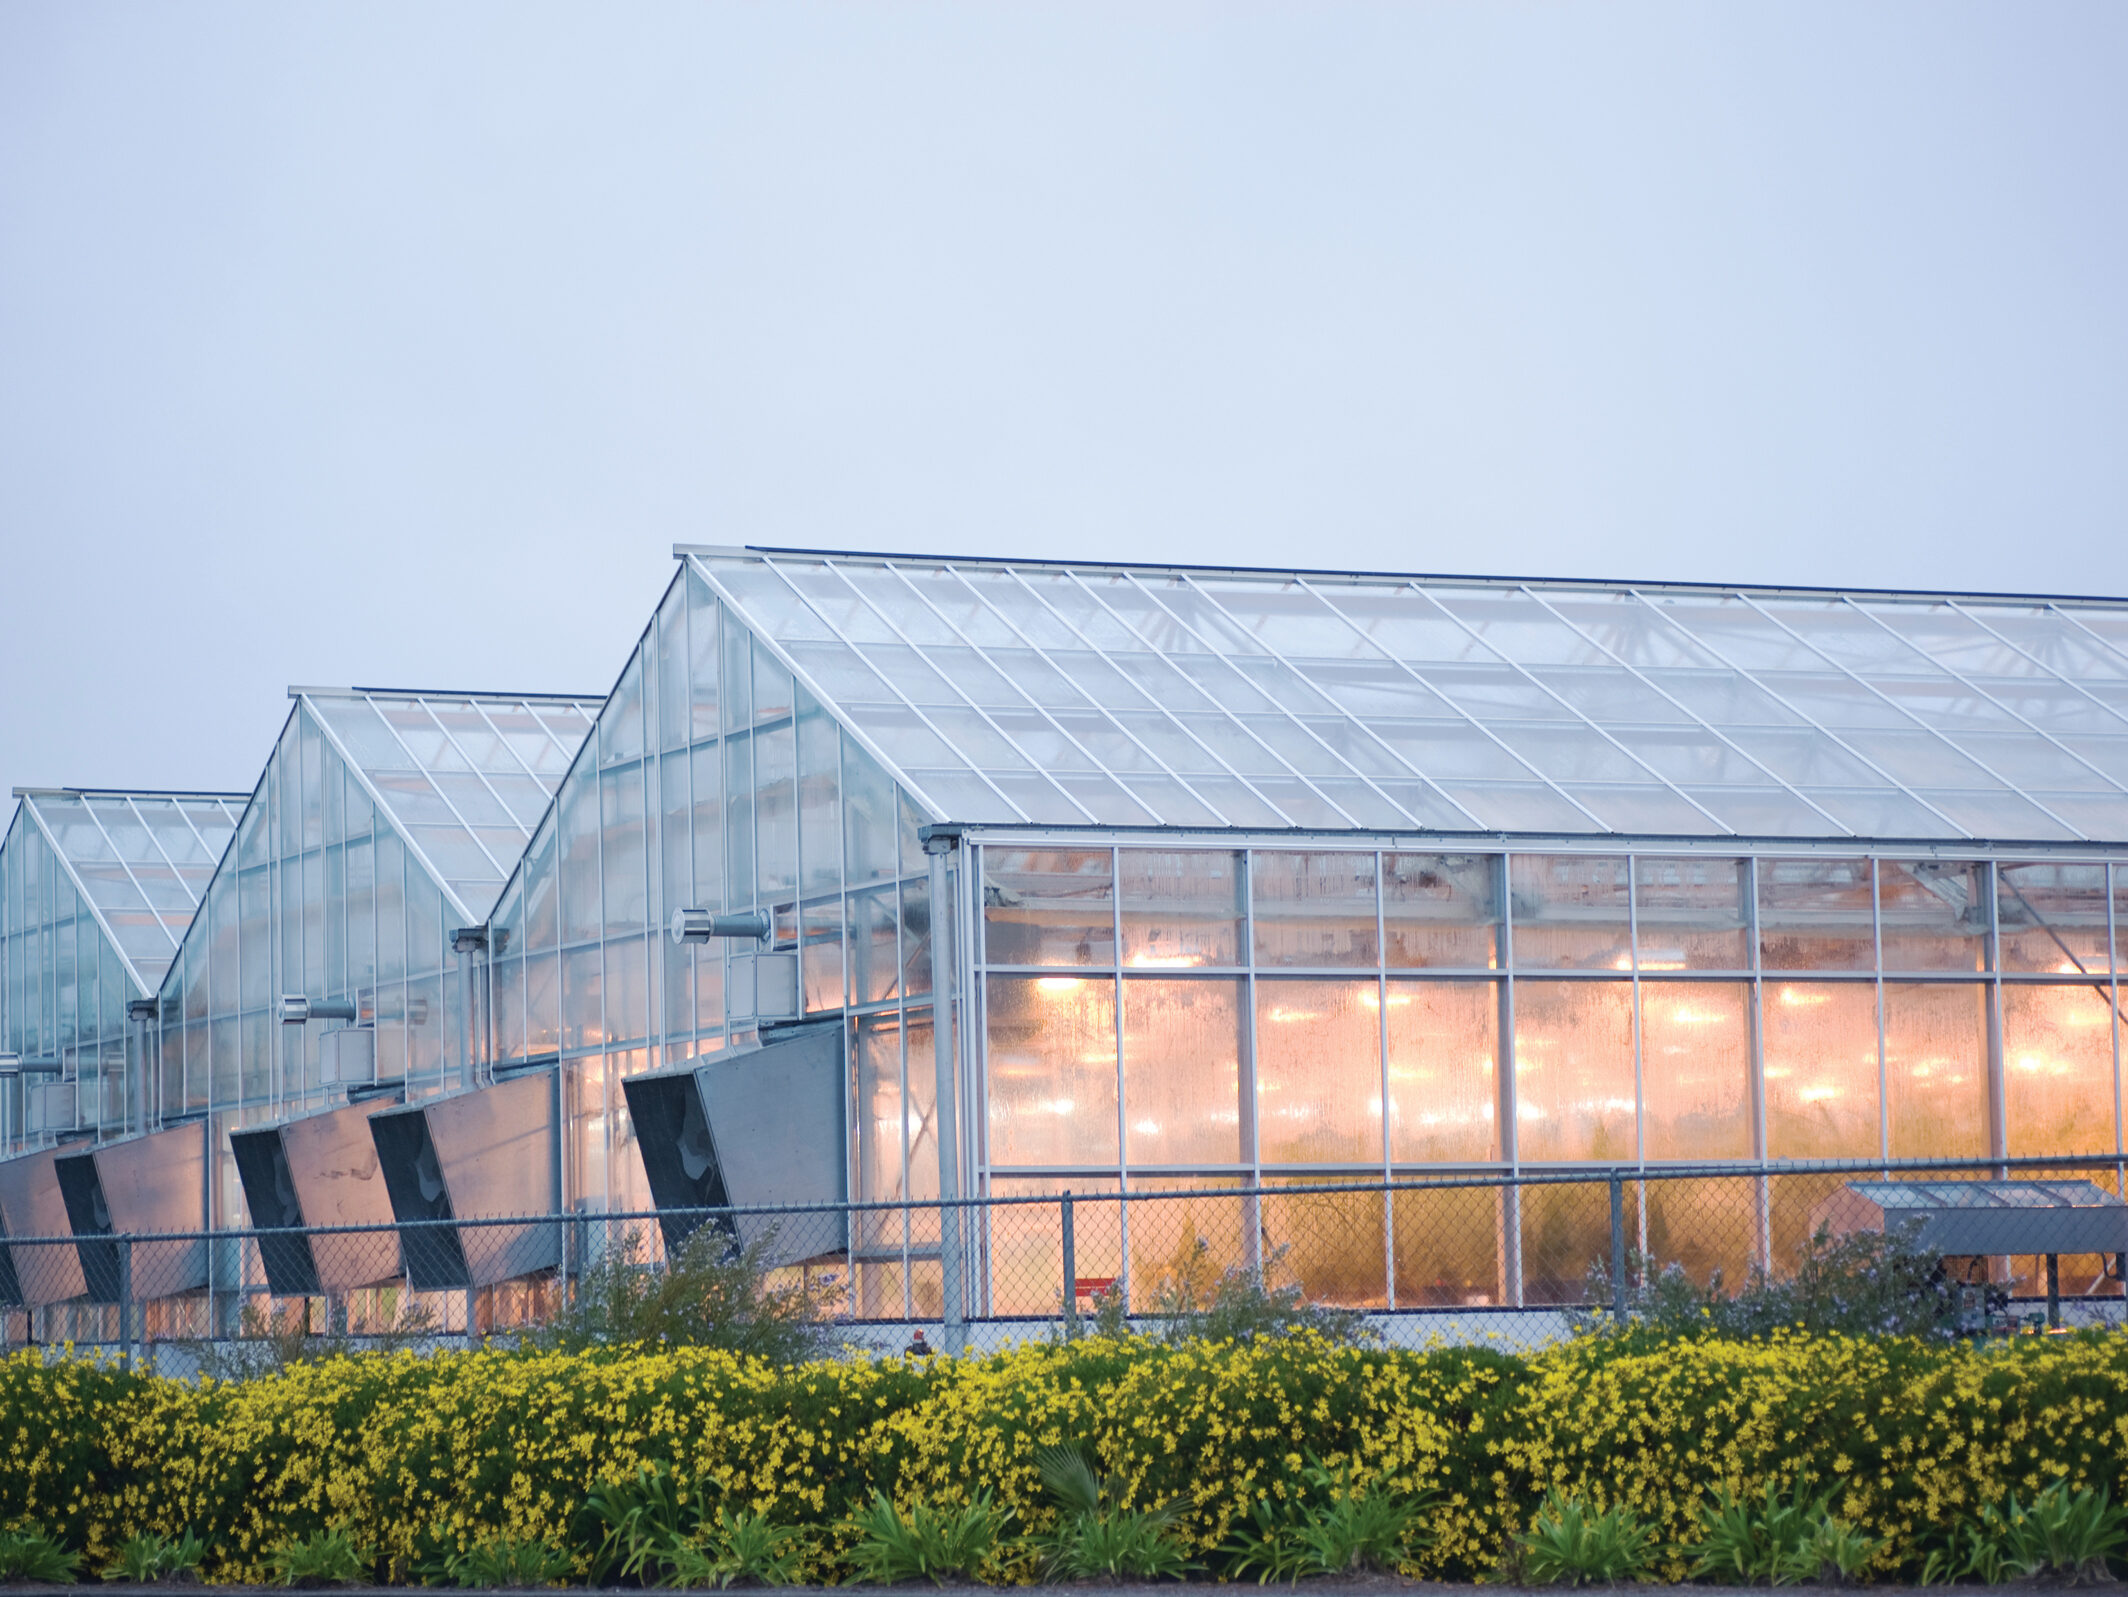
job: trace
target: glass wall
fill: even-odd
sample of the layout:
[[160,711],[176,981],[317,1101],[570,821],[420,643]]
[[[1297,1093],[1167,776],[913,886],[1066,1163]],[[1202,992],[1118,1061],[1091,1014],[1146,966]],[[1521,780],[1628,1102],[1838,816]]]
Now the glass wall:
[[[564,1185],[573,1209],[643,1209],[651,1203],[619,1082],[626,1075],[752,1042],[765,1024],[837,1015],[850,1027],[851,1192],[871,1201],[936,1195],[938,1171],[929,1008],[931,912],[916,810],[877,764],[688,568],[671,586],[497,905],[491,927],[494,1062],[501,1069],[560,1061],[570,1106]],[[936,1299],[937,1234],[893,1216],[869,1223],[859,1239],[860,1290],[882,1304],[907,1292]],[[769,940],[677,945],[667,933],[674,911],[761,912],[772,928]]]
[[128,1125],[129,1064],[138,1047],[125,1011],[128,1001],[143,996],[57,856],[26,813],[19,811],[0,855],[0,959],[4,959],[4,982],[0,982],[0,1049],[33,1061],[59,1060],[65,1073],[57,1079],[23,1076],[0,1083],[0,1154],[11,1154],[48,1144],[61,1134],[86,1129],[116,1135]]
[[0,1083],[0,1156],[48,1144],[60,1136],[85,1131],[108,1137],[143,1128],[149,1110],[142,1084],[143,1035],[127,1015],[128,1002],[152,996],[168,969],[235,827],[241,797],[48,790],[25,791],[0,850],[0,1050],[61,1068],[57,1076],[26,1075]]
[[[994,1191],[1146,1189],[1181,1178],[1277,1181],[1481,1170],[1773,1160],[2119,1154],[2121,1147],[2116,931],[2128,874],[2097,862],[1631,854],[1103,847],[1061,841],[981,847],[983,1031],[987,1052],[981,1163]],[[1533,1197],[1517,1224],[1530,1250],[1581,1246],[1562,1233],[1606,1224],[1603,1214],[1561,1217],[1564,1196]],[[1466,1279],[1467,1264],[1433,1270],[1390,1218],[1376,1277]],[[1740,1216],[1729,1265],[1733,1276],[1764,1249]],[[1670,1222],[1661,1212],[1637,1216],[1641,1236]]]
[[[375,805],[306,702],[298,701],[237,827],[236,838],[161,988],[156,1113],[164,1120],[206,1113],[216,1121],[218,1161],[211,1202],[212,1224],[242,1225],[246,1215],[226,1131],[345,1103],[347,1090],[399,1082],[412,1097],[442,1091],[468,1079],[469,1056],[463,978],[448,945],[452,928],[468,919]],[[282,994],[355,1005],[357,1021],[282,1026],[276,1008]],[[358,1033],[360,1046],[341,1051],[340,1032]]]

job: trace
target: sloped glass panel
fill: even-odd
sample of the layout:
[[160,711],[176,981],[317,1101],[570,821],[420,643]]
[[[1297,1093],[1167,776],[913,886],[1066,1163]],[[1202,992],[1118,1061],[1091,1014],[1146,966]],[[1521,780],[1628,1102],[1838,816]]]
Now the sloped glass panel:
[[1605,662],[1604,652],[1526,593],[1495,589],[1449,589],[1436,594],[1440,604],[1502,656],[1526,667],[1542,665],[1593,665]]
[[1815,808],[1802,795],[1783,788],[1734,786],[1684,788],[1686,795],[1739,837],[1813,837],[1846,835],[1846,828]]

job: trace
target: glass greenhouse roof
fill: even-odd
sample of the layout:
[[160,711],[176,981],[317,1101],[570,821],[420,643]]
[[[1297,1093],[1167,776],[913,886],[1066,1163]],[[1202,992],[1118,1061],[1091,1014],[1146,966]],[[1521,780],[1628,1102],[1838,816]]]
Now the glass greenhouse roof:
[[293,688],[381,808],[469,917],[483,918],[515,865],[604,702],[602,697],[421,693],[363,689]]
[[2123,1200],[2085,1180],[2032,1181],[2005,1180],[1975,1181],[1850,1182],[1850,1188],[1857,1194],[1885,1209],[2121,1207]]
[[2128,843],[2128,602],[1136,567],[684,547],[677,549],[940,821],[1663,836]]
[[234,833],[248,796],[65,789],[16,789],[16,797],[62,863],[144,995],[156,993]]

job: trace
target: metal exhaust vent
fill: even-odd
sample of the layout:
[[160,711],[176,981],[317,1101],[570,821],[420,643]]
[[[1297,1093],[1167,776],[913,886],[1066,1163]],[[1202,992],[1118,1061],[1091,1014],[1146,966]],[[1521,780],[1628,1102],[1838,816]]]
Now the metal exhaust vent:
[[509,1225],[467,1225],[468,1220],[554,1215],[559,1209],[559,1071],[545,1070],[465,1093],[377,1111],[369,1122],[411,1285],[422,1292],[482,1286],[558,1268],[561,1260],[561,1223],[557,1220]]
[[[780,1036],[764,1046],[696,1061],[686,1067],[625,1078],[622,1083],[652,1197],[661,1210],[841,1203],[846,1193],[843,1025],[838,1022]],[[840,1213],[779,1216],[739,1215],[717,1220],[743,1246],[765,1241],[770,1262],[783,1265],[845,1254],[848,1246],[846,1218]],[[674,1249],[704,1222],[699,1215],[661,1220],[666,1246]]]
[[0,1286],[11,1286],[11,1301],[25,1307],[41,1307],[80,1298],[86,1290],[76,1245],[31,1245],[24,1239],[69,1237],[73,1234],[55,1170],[59,1150],[47,1149],[0,1163],[0,1230],[7,1237],[8,1281],[0,1281]]
[[[134,1236],[131,1276],[133,1297],[162,1297],[204,1289],[208,1282],[208,1245],[204,1236],[207,1121],[106,1144],[56,1159],[54,1168],[77,1244],[86,1291],[91,1301],[108,1303],[120,1300],[121,1276],[117,1243],[105,1239],[119,1233]],[[158,1236],[154,1233],[195,1233],[189,1236]]]
[[[231,1132],[231,1143],[252,1223],[262,1231],[292,1227],[391,1225],[395,1219],[368,1121],[394,1104],[381,1099],[269,1126]],[[349,1234],[260,1236],[259,1244],[270,1291],[277,1295],[334,1293],[393,1282],[404,1274],[397,1236],[372,1232]]]

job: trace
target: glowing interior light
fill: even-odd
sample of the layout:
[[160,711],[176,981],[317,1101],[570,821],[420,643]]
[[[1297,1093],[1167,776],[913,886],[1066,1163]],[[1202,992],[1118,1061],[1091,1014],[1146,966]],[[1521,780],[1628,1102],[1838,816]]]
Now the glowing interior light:
[[1815,1007],[1830,1002],[1832,994],[1821,992],[1808,992],[1792,987],[1782,987],[1779,994],[1779,1000],[1785,1007]]
[[1131,1130],[1142,1135],[1153,1136],[1159,1135],[1162,1129],[1160,1123],[1150,1120],[1141,1120],[1132,1123]]
[[1174,969],[1195,968],[1205,963],[1201,957],[1193,954],[1157,954],[1142,952],[1132,956],[1128,962],[1133,968],[1150,969]]
[[1801,1088],[1797,1094],[1798,1101],[1805,1103],[1814,1103],[1836,1098],[1840,1096],[1840,1090],[1833,1085],[1819,1084]]
[[1074,992],[1085,984],[1083,978],[1053,976],[1039,978],[1036,983],[1037,989],[1046,994],[1065,994]]
[[1047,1106],[1050,1113],[1062,1116],[1067,1116],[1073,1113],[1076,1107],[1075,1101],[1069,1098],[1059,1098],[1050,1102]]

